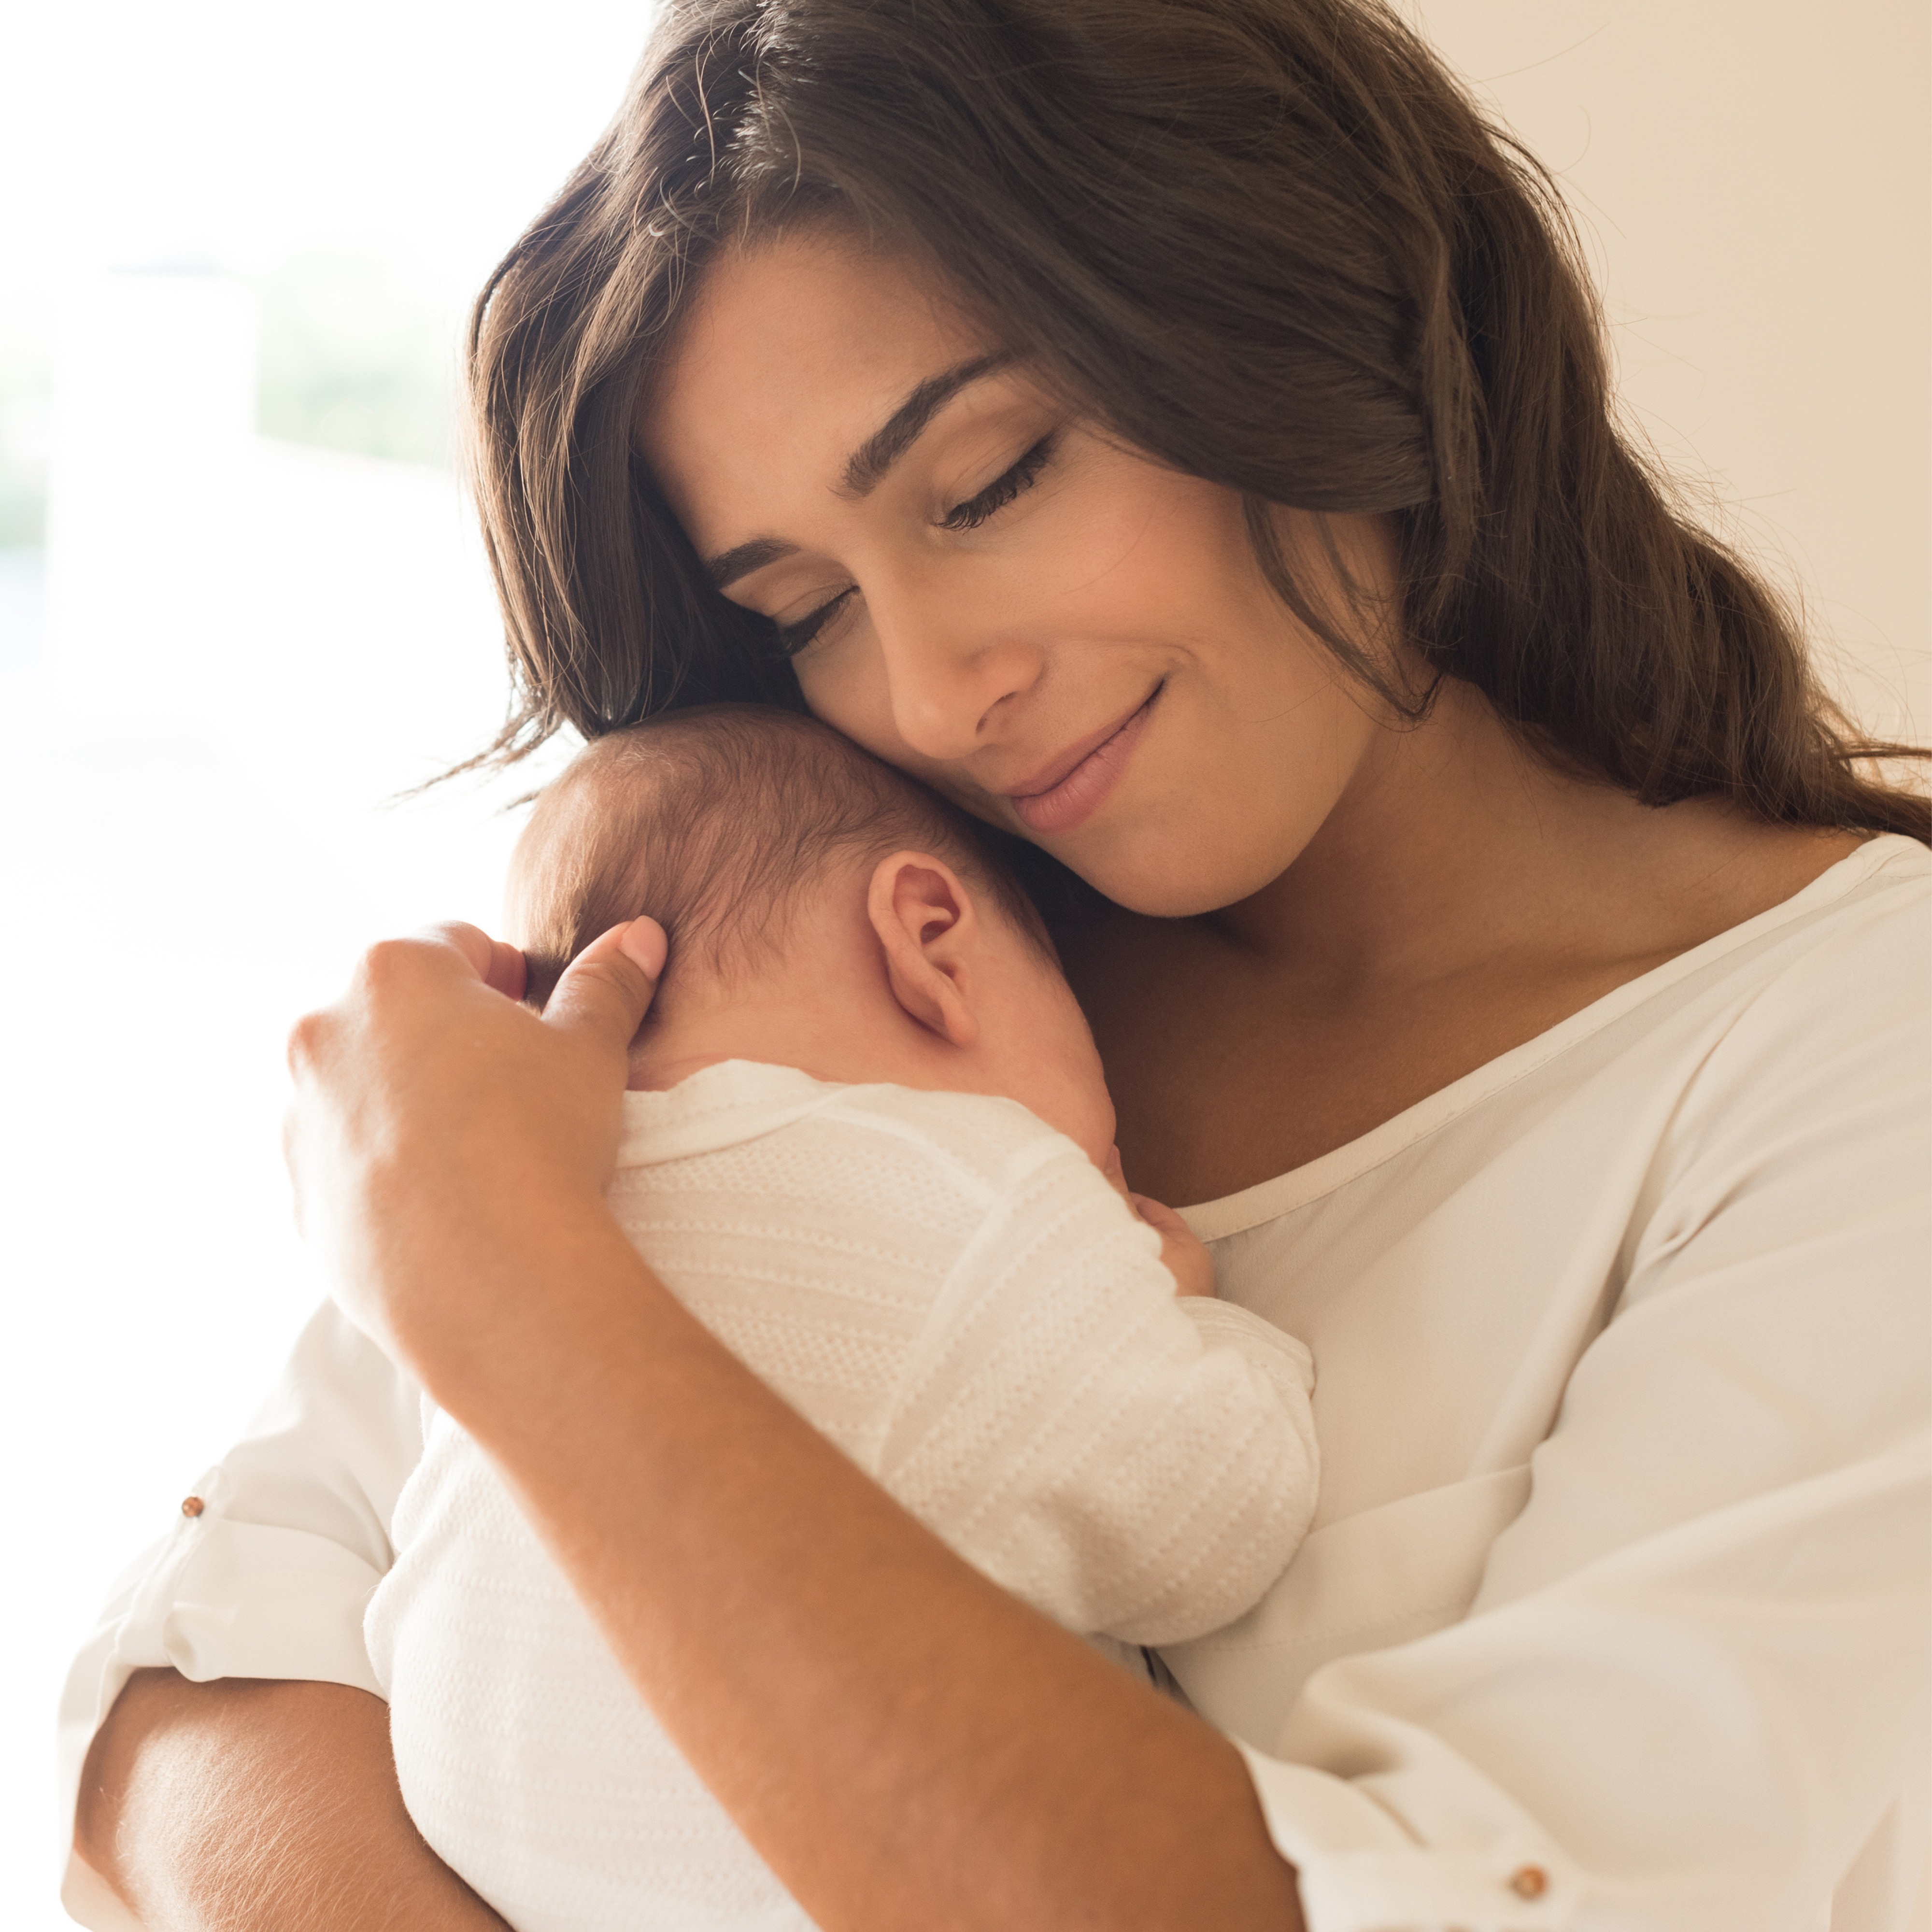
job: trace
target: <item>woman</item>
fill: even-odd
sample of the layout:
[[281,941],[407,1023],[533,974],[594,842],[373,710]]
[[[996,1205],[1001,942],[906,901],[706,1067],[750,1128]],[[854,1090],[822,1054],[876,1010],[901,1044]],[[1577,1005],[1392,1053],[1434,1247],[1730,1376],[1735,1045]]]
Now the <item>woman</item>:
[[[354,1318],[494,1456],[640,1689],[777,1872],[826,1927],[1902,1927],[1922,1870],[1925,1360],[1920,1134],[1926,818],[1822,702],[1786,618],[1742,565],[1678,520],[1612,428],[1598,322],[1548,188],[1394,20],[1355,0],[708,1],[671,8],[617,122],[498,274],[473,339],[485,514],[524,702],[499,752],[718,694],[799,702],[1031,848],[1115,1090],[1126,1172],[1215,1240],[1222,1291],[1302,1333],[1316,1352],[1325,1485],[1317,1532],[1274,1594],[1233,1630],[1166,1660],[1192,1708],[1100,1663],[970,1572],[737,1368],[622,1244],[601,1202],[624,1057],[663,957],[648,921],[605,935],[533,1018],[514,953],[467,930],[376,949],[344,1004],[298,1028],[291,1153],[305,1217]],[[76,1901],[95,1876],[157,1924],[483,1926],[496,1922],[410,1833],[354,1634],[407,1454],[408,1388],[333,1315],[305,1339],[286,1411],[228,1461],[75,1676],[83,1779]]]

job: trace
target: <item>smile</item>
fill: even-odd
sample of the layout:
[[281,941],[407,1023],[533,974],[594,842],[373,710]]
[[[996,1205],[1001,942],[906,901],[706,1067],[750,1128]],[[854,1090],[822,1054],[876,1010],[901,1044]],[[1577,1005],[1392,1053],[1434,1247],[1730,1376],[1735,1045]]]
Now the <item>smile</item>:
[[1130,716],[1084,745],[1077,745],[1051,764],[1028,786],[1006,795],[1016,814],[1032,833],[1045,836],[1070,830],[1096,812],[1116,784],[1165,686],[1160,684]]

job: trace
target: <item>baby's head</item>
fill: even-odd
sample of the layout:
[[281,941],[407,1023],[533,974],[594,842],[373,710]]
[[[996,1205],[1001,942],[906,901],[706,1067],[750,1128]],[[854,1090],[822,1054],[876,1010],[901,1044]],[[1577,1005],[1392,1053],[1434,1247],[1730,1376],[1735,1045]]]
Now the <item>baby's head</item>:
[[1023,1102],[1103,1163],[1113,1141],[1113,1112],[1090,1035],[1031,902],[957,811],[814,719],[763,706],[705,706],[670,714],[598,738],[545,790],[515,851],[507,896],[509,929],[529,959],[531,999],[541,1006],[568,961],[603,931],[645,914],[664,926],[670,952],[653,1007],[632,1048],[632,1086],[667,1088],[704,1065],[736,1058],[794,1066],[820,1079],[1005,1095]]

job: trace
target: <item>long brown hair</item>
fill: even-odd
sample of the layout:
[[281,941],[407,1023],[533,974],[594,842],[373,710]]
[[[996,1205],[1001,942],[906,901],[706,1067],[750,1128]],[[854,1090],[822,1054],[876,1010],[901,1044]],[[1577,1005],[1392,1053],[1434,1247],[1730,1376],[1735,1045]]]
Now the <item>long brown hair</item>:
[[1697,794],[1726,798],[1768,821],[1928,836],[1927,803],[1874,768],[1916,748],[1859,738],[1816,682],[1790,614],[1741,559],[1684,517],[1614,424],[1600,316],[1552,182],[1379,0],[668,0],[625,103],[595,149],[498,268],[475,310],[470,340],[479,502],[503,605],[518,698],[491,758],[515,758],[567,724],[591,737],[671,705],[728,698],[800,704],[767,625],[716,592],[633,445],[634,409],[713,252],[801,220],[833,219],[943,274],[967,312],[1088,417],[1157,460],[1241,493],[1257,556],[1280,594],[1359,677],[1413,717],[1429,693],[1396,689],[1299,584],[1268,507],[1390,514],[1400,536],[1402,632],[1429,673],[1472,683],[1550,760],[1658,806]]

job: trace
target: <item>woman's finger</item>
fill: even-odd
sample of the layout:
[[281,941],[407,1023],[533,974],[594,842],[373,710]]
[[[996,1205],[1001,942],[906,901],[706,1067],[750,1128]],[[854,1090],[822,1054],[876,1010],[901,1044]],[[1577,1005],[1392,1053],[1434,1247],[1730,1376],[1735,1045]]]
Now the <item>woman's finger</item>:
[[506,942],[492,940],[490,963],[483,976],[488,986],[514,1001],[524,998],[527,982],[526,961],[521,951]]
[[[444,944],[460,953],[478,976],[488,982],[498,944],[478,927],[458,920],[434,923],[417,934],[414,939],[386,943],[394,946],[428,942]],[[382,949],[378,947],[370,949],[372,953]]]
[[522,1000],[526,988],[526,975],[524,956],[516,947],[493,938],[472,924],[454,921],[438,923],[428,928],[420,938],[453,948],[477,975],[491,988],[514,1000]]
[[544,1023],[567,1031],[588,1035],[621,1055],[627,1050],[652,1001],[668,953],[668,940],[661,925],[646,916],[606,932],[580,953],[562,975],[544,1009]]

